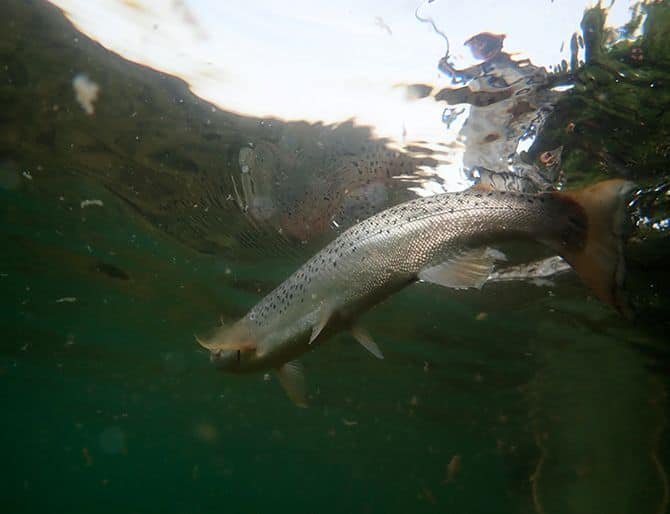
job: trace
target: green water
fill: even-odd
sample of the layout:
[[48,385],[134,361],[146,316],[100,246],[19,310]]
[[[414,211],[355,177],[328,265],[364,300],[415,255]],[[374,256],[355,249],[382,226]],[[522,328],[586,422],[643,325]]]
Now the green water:
[[[253,273],[274,276],[267,262],[241,266],[188,250],[151,230],[108,193],[65,179],[55,189],[66,192],[61,199],[34,191],[31,184],[1,195],[4,208],[2,275],[3,348],[0,372],[3,399],[4,495],[12,512],[207,512],[216,511],[380,512],[465,510],[469,512],[533,512],[533,502],[564,506],[550,512],[585,512],[585,505],[611,512],[653,512],[662,500],[664,478],[655,464],[666,444],[666,381],[646,368],[651,362],[630,345],[646,338],[596,301],[584,302],[583,287],[568,278],[551,298],[528,287],[492,286],[485,293],[455,293],[422,284],[403,292],[366,316],[366,323],[384,346],[385,360],[378,362],[343,335],[304,358],[311,395],[310,409],[293,408],[273,377],[234,377],[215,372],[191,334],[218,317],[218,305],[225,304],[233,315],[251,306],[258,295],[235,292],[237,280],[252,280]],[[94,194],[105,206],[80,209],[79,198]],[[447,467],[456,454],[462,464],[449,482]],[[524,297],[510,304],[510,294]]]
[[[118,131],[112,122],[97,133],[102,144],[68,152],[68,136],[56,130],[53,143],[26,134],[47,133],[50,127],[78,127],[74,107],[58,123],[30,110],[23,93],[45,88],[33,79],[42,71],[30,67],[28,45],[13,36],[32,27],[53,24],[53,33],[73,29],[41,3],[8,3],[5,60],[25,67],[23,89],[16,85],[17,74],[7,73],[1,94],[4,105],[0,200],[0,375],[2,470],[0,485],[3,512],[132,513],[262,512],[657,513],[668,510],[668,396],[670,362],[665,345],[667,286],[667,235],[638,244],[630,260],[635,302],[644,308],[636,322],[624,320],[598,301],[571,275],[559,277],[551,289],[525,284],[491,284],[477,292],[449,291],[422,283],[403,291],[362,318],[383,349],[385,360],[375,360],[344,333],[304,357],[311,407],[299,410],[290,403],[273,375],[232,376],[217,372],[192,337],[224,316],[228,321],[242,315],[312,252],[316,243],[288,251],[257,251],[237,244],[230,226],[225,239],[211,239],[170,224],[169,214],[145,199],[133,202],[124,184],[82,169],[126,159],[145,178],[143,151],[114,154],[103,138]],[[239,223],[227,209],[221,224]],[[102,205],[80,206],[85,199],[101,200]],[[164,173],[154,184],[168,184]]]

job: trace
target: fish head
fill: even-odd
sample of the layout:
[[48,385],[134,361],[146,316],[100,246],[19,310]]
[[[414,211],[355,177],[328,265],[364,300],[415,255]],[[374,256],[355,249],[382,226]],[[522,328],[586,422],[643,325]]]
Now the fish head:
[[218,327],[206,336],[196,336],[197,342],[204,348],[209,350],[211,361],[220,369],[224,371],[241,373],[258,368],[259,360],[257,349],[257,340],[253,336],[247,322],[243,319],[230,326]]
[[238,373],[243,373],[249,369],[254,359],[253,352],[237,350],[212,350],[210,356],[211,362],[219,369],[225,372]]

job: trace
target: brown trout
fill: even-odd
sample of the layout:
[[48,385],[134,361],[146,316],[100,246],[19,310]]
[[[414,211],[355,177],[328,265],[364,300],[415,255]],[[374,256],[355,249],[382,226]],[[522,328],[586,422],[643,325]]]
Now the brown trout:
[[281,383],[294,403],[306,406],[304,378],[296,358],[338,331],[348,329],[359,342],[376,357],[383,358],[380,350],[368,333],[357,324],[357,317],[395,292],[419,280],[454,288],[480,288],[489,277],[495,261],[505,258],[494,246],[513,240],[538,241],[563,257],[597,296],[624,314],[627,309],[621,290],[624,270],[623,247],[628,197],[636,186],[631,182],[616,179],[597,183],[581,190],[532,194],[488,190],[476,187],[460,193],[449,193],[408,201],[381,212],[348,229],[307,262],[233,325],[217,328],[209,338],[198,338],[198,342],[211,352],[212,362],[225,371],[242,373],[276,368]]

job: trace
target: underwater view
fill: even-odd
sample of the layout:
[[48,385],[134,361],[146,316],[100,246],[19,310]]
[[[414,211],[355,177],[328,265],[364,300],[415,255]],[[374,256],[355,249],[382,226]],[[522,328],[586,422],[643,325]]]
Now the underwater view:
[[2,511],[9,513],[590,513],[667,513],[670,506],[670,1],[426,0],[237,3],[208,0],[5,0],[0,5],[0,331]]

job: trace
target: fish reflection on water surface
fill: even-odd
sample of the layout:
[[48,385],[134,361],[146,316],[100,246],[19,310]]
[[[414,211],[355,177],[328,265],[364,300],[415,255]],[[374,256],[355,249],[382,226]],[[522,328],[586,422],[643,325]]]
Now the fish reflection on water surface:
[[340,330],[348,329],[357,341],[378,358],[383,358],[380,349],[371,337],[356,321],[361,314],[399,290],[417,281],[425,281],[452,288],[481,288],[491,273],[496,261],[505,260],[505,256],[493,247],[508,241],[519,240],[537,241],[562,256],[598,297],[614,306],[622,314],[628,313],[621,290],[624,268],[622,253],[628,197],[635,187],[631,182],[615,179],[597,183],[581,190],[532,194],[496,191],[477,186],[461,193],[449,193],[408,201],[381,212],[350,228],[309,260],[233,325],[218,328],[208,337],[198,338],[198,342],[210,351],[213,362],[222,370],[240,373],[276,368],[280,381],[295,404],[306,406],[305,384],[301,367],[295,359]]
[[[256,140],[240,149],[238,156],[239,173],[231,174],[232,196],[237,206],[254,226],[266,225],[291,240],[305,241],[323,234],[333,227],[347,227],[374,214],[389,205],[415,197],[407,189],[399,186],[403,184],[419,182],[416,178],[419,165],[436,164],[432,158],[416,157],[389,147],[386,141],[362,142],[366,130],[346,124],[335,127],[310,127],[316,134],[302,131],[300,126],[287,131],[275,141]],[[356,135],[362,140],[356,142]]]

